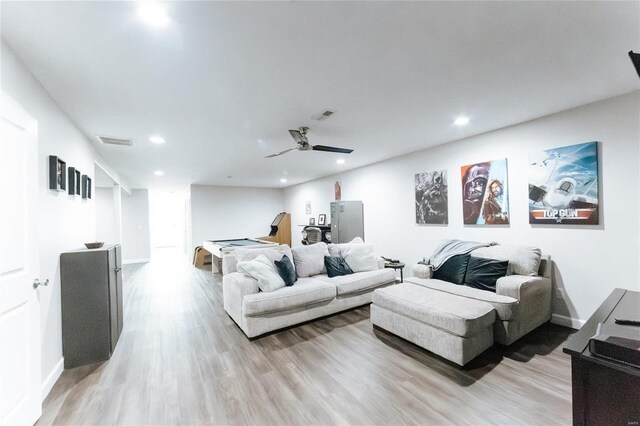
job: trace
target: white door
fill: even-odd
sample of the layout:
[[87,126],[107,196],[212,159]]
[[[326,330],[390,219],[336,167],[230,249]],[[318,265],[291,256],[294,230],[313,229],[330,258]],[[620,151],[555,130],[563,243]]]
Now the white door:
[[6,95],[2,93],[0,105],[0,425],[33,425],[41,414],[40,309],[37,290],[33,284],[38,274],[38,249],[36,239],[37,179],[38,175],[37,146],[37,123]]

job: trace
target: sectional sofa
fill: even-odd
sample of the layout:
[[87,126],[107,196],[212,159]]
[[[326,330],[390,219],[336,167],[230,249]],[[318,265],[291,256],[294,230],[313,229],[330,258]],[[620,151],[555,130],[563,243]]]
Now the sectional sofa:
[[507,275],[497,280],[494,292],[457,284],[433,278],[432,267],[418,264],[413,269],[413,277],[405,279],[405,283],[390,288],[377,290],[373,295],[371,309],[371,321],[374,326],[384,329],[460,365],[464,365],[496,342],[507,346],[551,319],[551,298],[552,294],[551,263],[547,256],[542,256],[539,249],[520,245],[495,245],[474,250],[470,254],[475,257],[508,261]]
[[[395,283],[396,279],[395,272],[391,269],[385,269],[382,259],[376,259],[372,269],[347,275],[329,278],[322,266],[325,255],[340,256],[350,248],[350,244],[330,244],[320,243],[292,249],[287,244],[266,248],[238,249],[223,257],[223,289],[224,309],[228,314],[249,338],[256,338],[270,332],[371,303],[371,295],[375,289]],[[257,280],[237,271],[238,261],[248,261],[260,255],[265,255],[270,261],[279,260],[285,255],[294,260],[295,267],[299,277],[294,285],[267,292],[260,291]]]

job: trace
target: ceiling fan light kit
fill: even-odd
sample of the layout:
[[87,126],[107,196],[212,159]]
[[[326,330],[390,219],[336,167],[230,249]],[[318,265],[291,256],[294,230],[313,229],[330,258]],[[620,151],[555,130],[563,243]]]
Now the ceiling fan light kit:
[[291,129],[289,132],[292,137],[295,141],[297,145],[295,148],[288,149],[277,153],[266,156],[265,158],[271,158],[282,155],[290,151],[296,150],[301,151],[308,151],[331,152],[336,153],[349,154],[353,152],[352,149],[328,146],[320,145],[310,145],[306,135],[310,128],[304,126],[296,130]]

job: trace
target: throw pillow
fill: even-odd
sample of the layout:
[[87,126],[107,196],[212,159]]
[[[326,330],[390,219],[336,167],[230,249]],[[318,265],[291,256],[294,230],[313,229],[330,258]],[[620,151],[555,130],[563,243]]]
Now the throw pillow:
[[466,254],[464,255],[457,255],[450,258],[437,269],[433,271],[433,275],[432,278],[449,282],[460,285],[464,283],[465,275],[470,256],[471,255]]
[[349,244],[342,248],[342,256],[350,267],[353,272],[361,272],[374,270],[378,270],[378,263],[375,256],[372,244],[358,243],[356,244]]
[[285,283],[286,286],[292,286],[296,282],[297,278],[295,270],[293,264],[287,255],[283,255],[280,261],[274,261],[278,273]]
[[276,290],[285,286],[285,283],[278,273],[273,263],[264,255],[258,255],[255,259],[248,261],[238,262],[237,266],[237,270],[242,273],[257,280],[260,290],[264,292],[270,292]]
[[343,257],[337,257],[325,256],[324,261],[327,272],[327,274],[330,278],[338,276],[353,274],[353,272]]
[[353,244],[363,244],[364,242],[361,237],[356,237],[347,243],[333,244],[328,244],[328,249],[331,257],[344,257],[342,252],[343,248],[347,247]]
[[506,276],[508,265],[510,262],[471,256],[469,260],[464,281],[464,285],[471,287],[494,292],[496,291],[496,283],[499,278]]
[[518,275],[537,276],[541,261],[541,249],[515,244],[498,244],[490,247],[485,247],[477,249],[472,252],[472,256],[492,259],[505,260],[509,261],[507,275],[517,274]]
[[276,246],[276,245],[267,247],[253,248],[238,248],[234,250],[238,262],[250,261],[261,255],[265,255],[271,262],[275,262],[277,260],[281,260],[282,256],[286,255],[289,259],[293,259],[291,248],[285,244],[281,244]]
[[325,273],[326,271],[324,264],[324,256],[329,256],[329,254],[326,243],[322,242],[305,246],[296,247],[292,249],[294,264],[299,278],[303,278]]

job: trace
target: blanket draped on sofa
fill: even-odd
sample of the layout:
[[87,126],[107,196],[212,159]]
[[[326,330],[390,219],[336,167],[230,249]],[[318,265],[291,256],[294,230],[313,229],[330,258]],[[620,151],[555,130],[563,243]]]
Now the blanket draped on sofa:
[[494,242],[484,243],[453,239],[455,240],[446,240],[442,241],[432,254],[425,264],[432,265],[434,271],[436,270],[449,259],[454,256],[469,253],[474,250],[479,248],[492,246],[498,244]]

